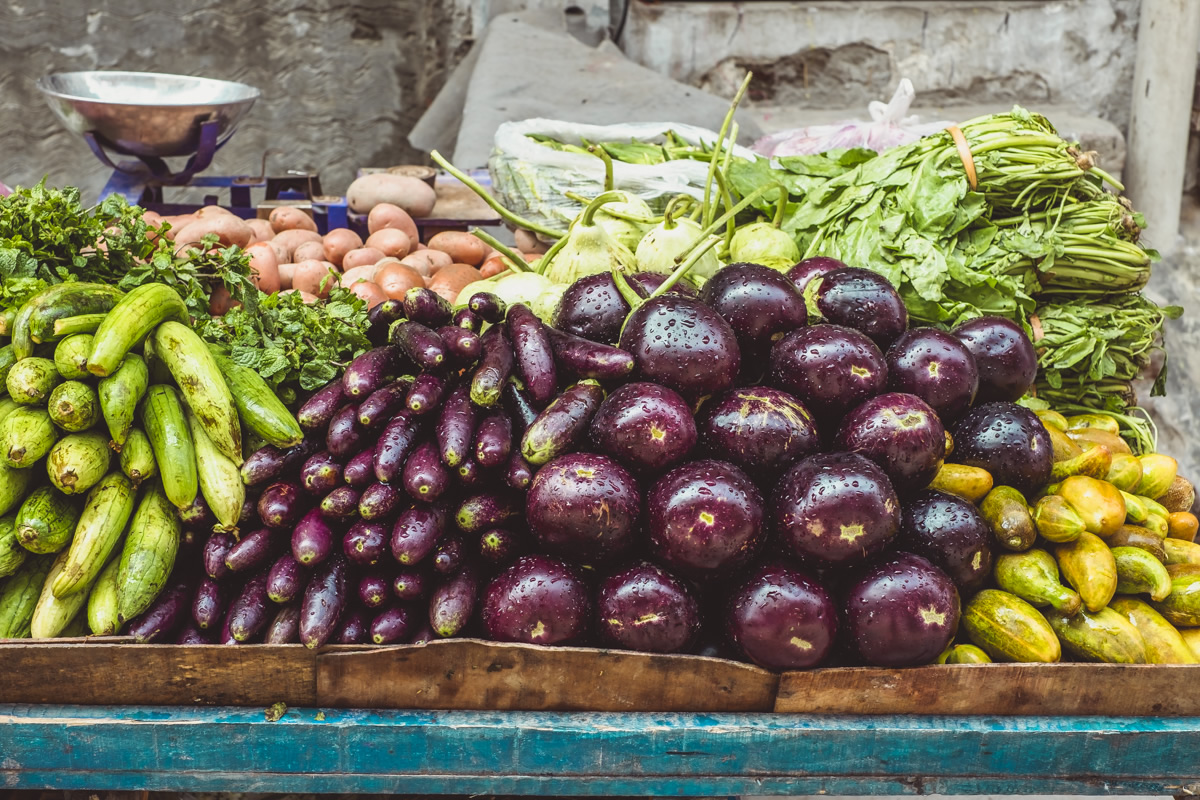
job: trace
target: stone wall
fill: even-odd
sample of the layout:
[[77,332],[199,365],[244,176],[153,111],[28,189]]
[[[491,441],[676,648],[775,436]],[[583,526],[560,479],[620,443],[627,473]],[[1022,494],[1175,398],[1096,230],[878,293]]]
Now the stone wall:
[[0,0],[0,180],[11,185],[33,183],[46,174],[52,184],[80,184],[86,197],[97,195],[108,175],[83,142],[59,126],[34,84],[43,74],[61,71],[109,69],[173,72],[240,81],[258,87],[263,95],[228,145],[217,156],[209,174],[259,174],[264,153],[268,153],[268,171],[277,174],[289,168],[320,171],[325,192],[342,192],[360,166],[405,163],[422,156],[409,148],[406,135],[470,44],[471,22],[468,0],[441,2],[414,0],[192,0],[179,4],[147,0]]

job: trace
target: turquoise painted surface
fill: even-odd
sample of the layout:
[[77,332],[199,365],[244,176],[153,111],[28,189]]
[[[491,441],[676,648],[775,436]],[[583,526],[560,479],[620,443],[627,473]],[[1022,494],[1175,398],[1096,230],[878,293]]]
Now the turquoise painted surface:
[[1045,793],[1184,794],[1200,791],[1200,719],[909,717],[828,717],[760,714],[506,713],[369,711],[293,709],[277,722],[267,722],[261,709],[0,706],[0,783],[10,788],[193,791],[682,795],[793,794]]

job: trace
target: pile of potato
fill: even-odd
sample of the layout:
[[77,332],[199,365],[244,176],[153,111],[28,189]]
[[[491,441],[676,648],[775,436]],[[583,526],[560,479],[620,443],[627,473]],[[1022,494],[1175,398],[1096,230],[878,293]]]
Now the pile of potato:
[[[263,293],[299,292],[307,303],[326,298],[336,284],[350,289],[372,306],[389,299],[401,299],[410,288],[427,287],[453,303],[462,289],[469,284],[501,272],[506,268],[497,252],[469,233],[443,230],[422,244],[414,218],[401,206],[384,202],[369,208],[367,240],[349,228],[336,228],[321,236],[312,217],[296,207],[275,208],[267,219],[244,220],[217,206],[207,206],[192,214],[164,218],[146,211],[148,224],[171,223],[166,235],[181,253],[208,234],[216,234],[222,246],[238,245],[248,251],[253,277]],[[226,313],[232,302],[227,291],[218,286],[211,299],[210,312],[216,315]]]

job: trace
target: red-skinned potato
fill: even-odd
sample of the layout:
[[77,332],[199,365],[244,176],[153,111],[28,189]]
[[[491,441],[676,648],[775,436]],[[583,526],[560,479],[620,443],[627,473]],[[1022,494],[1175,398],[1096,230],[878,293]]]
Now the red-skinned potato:
[[373,282],[363,281],[354,284],[350,289],[367,303],[368,309],[372,308],[388,299],[387,295],[383,292],[382,288]]
[[319,297],[311,293],[295,289],[288,289],[279,293],[282,294],[287,294],[298,293],[305,304],[313,304],[319,301]]
[[261,292],[271,294],[279,291],[281,287],[278,261],[275,248],[268,242],[258,242],[246,247],[250,258],[251,277]]
[[239,218],[231,214],[212,213],[207,218],[199,218],[179,231],[175,238],[177,252],[183,247],[199,244],[204,237],[211,234],[217,235],[219,244],[224,247],[234,246],[243,247],[248,245],[252,233],[250,227]]
[[321,236],[314,231],[294,229],[277,234],[271,241],[284,248],[286,252],[285,261],[292,261],[297,247],[307,241],[321,242]]
[[216,205],[209,205],[203,207],[194,213],[197,218],[202,219],[210,219],[217,215],[222,215],[235,216],[231,211],[223,207]]
[[264,219],[253,218],[246,220],[246,223],[254,232],[258,240],[266,242],[272,240],[275,236],[275,232],[271,227],[268,221]]
[[368,213],[376,206],[382,203],[389,203],[404,209],[413,217],[425,217],[431,213],[437,198],[435,190],[420,179],[388,173],[371,173],[358,178],[350,184],[346,192],[347,202],[350,210],[357,213]]
[[500,256],[492,256],[485,261],[480,268],[481,277],[485,279],[493,277],[506,270],[507,266],[504,259]]
[[354,267],[344,272],[341,279],[341,285],[345,288],[351,288],[356,282],[363,281],[374,282],[376,274],[381,266],[387,263],[386,260],[376,265],[363,265],[358,267]]
[[384,253],[373,247],[364,247],[349,251],[344,257],[342,264],[343,270],[349,269],[360,266],[375,264],[386,257]]
[[514,239],[518,249],[527,253],[535,253],[539,254],[544,253],[548,250],[550,245],[541,241],[531,232],[525,229],[518,228],[514,233]]
[[240,303],[235,302],[229,292],[223,284],[218,284],[213,290],[210,298],[209,313],[214,316],[222,316],[233,307],[240,306]]
[[411,249],[411,241],[408,235],[402,231],[395,229],[384,229],[369,236],[365,243],[365,247],[372,247],[384,253],[386,257],[402,258],[408,254]]
[[318,241],[307,241],[298,245],[293,252],[292,258],[295,263],[300,263],[307,260],[314,260],[325,261],[325,247],[319,239]]
[[283,263],[278,265],[278,270],[281,290],[292,290],[295,271],[297,265],[293,263]]
[[292,288],[324,298],[328,297],[333,288],[339,284],[340,277],[333,265],[322,260],[311,259],[297,263],[292,282]]
[[440,251],[426,249],[411,253],[401,259],[401,263],[405,264],[427,278],[437,273],[438,270],[453,263],[450,256]]
[[467,285],[482,279],[481,272],[472,265],[455,263],[440,269],[428,282],[428,288],[453,303],[458,295]]
[[177,234],[183,229],[193,222],[197,220],[196,214],[185,214],[183,215],[169,215],[162,217],[163,221],[170,225],[170,229],[166,232],[166,238],[172,241],[176,240]]
[[429,248],[425,244],[418,242],[413,247],[413,252],[426,250]]
[[347,228],[337,228],[329,231],[323,238],[324,252],[325,259],[341,267],[345,256],[350,251],[363,247],[363,240],[356,232]]
[[455,263],[463,263],[478,267],[488,256],[490,252],[490,247],[472,234],[458,231],[443,231],[431,237],[427,243],[429,249],[442,251],[448,254]]
[[391,203],[380,203],[372,208],[368,215],[368,233],[372,234],[384,229],[398,229],[408,235],[414,247],[419,245],[419,233],[418,228],[411,215],[402,208]]
[[271,211],[268,220],[272,228],[277,234],[289,230],[305,230],[317,233],[317,227],[315,221],[301,209],[289,206],[280,206]]
[[398,262],[389,262],[380,267],[376,273],[374,282],[379,285],[389,299],[402,300],[409,289],[426,286],[422,276],[414,270]]

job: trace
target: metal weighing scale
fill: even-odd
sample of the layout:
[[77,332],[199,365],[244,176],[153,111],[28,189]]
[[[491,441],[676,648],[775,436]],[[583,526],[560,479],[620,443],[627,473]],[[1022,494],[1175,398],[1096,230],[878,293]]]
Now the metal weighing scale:
[[[348,226],[346,198],[321,195],[319,176],[295,171],[281,177],[267,177],[265,166],[260,176],[201,176],[260,96],[259,89],[240,83],[169,74],[116,71],[83,71],[48,75],[37,82],[49,105],[68,130],[82,136],[98,159],[113,170],[101,196],[120,194],[129,202],[165,215],[189,213],[199,206],[165,202],[163,187],[210,187],[230,190],[229,210],[243,218],[257,217],[259,208],[252,200],[251,189],[265,190],[263,206],[288,205],[310,207],[319,230]],[[165,158],[188,158],[182,169],[173,172]],[[218,205],[217,195],[206,195],[204,205]],[[114,162],[109,152],[135,158]]]

